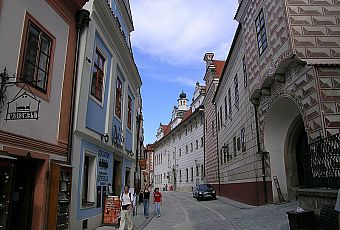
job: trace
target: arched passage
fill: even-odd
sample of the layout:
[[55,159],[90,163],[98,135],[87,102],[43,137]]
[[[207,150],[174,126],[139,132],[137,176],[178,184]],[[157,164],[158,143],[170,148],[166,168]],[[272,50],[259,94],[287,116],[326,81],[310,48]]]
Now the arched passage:
[[[300,154],[308,144],[307,135],[305,131],[303,120],[297,105],[289,98],[284,97],[277,100],[269,110],[265,121],[264,134],[264,149],[269,152],[270,157],[271,177],[277,176],[280,186],[281,191],[285,199],[292,200],[296,200],[296,190],[299,186],[299,181],[303,182],[303,175],[300,171],[298,166],[302,163],[299,152]],[[273,198],[274,203],[278,201],[278,193],[272,178]]]

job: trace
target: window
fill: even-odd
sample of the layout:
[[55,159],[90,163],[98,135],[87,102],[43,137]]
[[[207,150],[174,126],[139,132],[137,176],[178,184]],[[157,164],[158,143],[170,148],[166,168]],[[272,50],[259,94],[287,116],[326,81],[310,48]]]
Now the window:
[[203,147],[204,141],[203,137],[201,137],[201,147]]
[[96,160],[94,156],[92,156],[85,154],[84,157],[83,169],[82,188],[82,205],[85,206],[90,206],[94,205],[95,201],[96,179],[95,171],[96,169]]
[[235,96],[235,107],[238,108],[239,108],[239,98],[238,83],[238,76],[236,75],[234,79]]
[[227,121],[228,115],[228,109],[227,98],[225,95],[224,101],[224,105],[225,109],[224,107],[225,111],[225,118]]
[[128,115],[127,126],[131,131],[132,123],[132,99],[130,95],[128,97]]
[[214,138],[215,133],[214,135],[214,121],[212,121],[212,135]]
[[244,88],[247,88],[248,82],[247,70],[245,60],[245,55],[243,58],[243,69],[244,83]]
[[182,173],[180,169],[179,172],[179,181],[182,182]]
[[240,151],[241,149],[241,141],[239,136],[237,139],[237,150]]
[[196,140],[196,149],[198,149],[199,143],[198,145],[198,140]]
[[121,119],[121,114],[122,110],[121,112],[122,96],[122,83],[120,79],[118,78],[117,77],[116,88],[116,106],[115,113],[119,119],[120,117]]
[[190,132],[192,132],[193,126],[191,124],[190,128]]
[[222,166],[223,162],[223,152],[221,148],[220,150],[220,163]]
[[198,126],[198,121],[196,119],[195,124],[195,128],[199,127]]
[[189,177],[188,174],[188,168],[186,168],[186,181],[187,183],[189,179],[187,178]]
[[[224,157],[223,162],[226,163],[227,161],[227,154],[228,150],[227,149],[223,149],[223,153]],[[227,144],[226,147],[227,148],[228,148]]]
[[217,129],[219,132],[220,128],[220,122],[219,118],[220,118],[219,112],[217,112]]
[[181,135],[182,135],[180,131],[179,136],[179,140],[181,140]]
[[233,147],[234,153],[234,157],[236,157],[237,153],[236,139],[236,137],[233,137]]
[[222,115],[222,106],[220,106],[220,120],[221,130],[223,126]]
[[196,165],[196,176],[199,176],[199,167],[200,166]]
[[53,54],[54,37],[42,28],[35,23],[30,19],[28,19],[25,30],[26,34],[25,38],[23,38],[23,48],[22,63],[20,69],[20,77],[22,81],[26,81],[35,88],[44,93],[44,94],[48,93],[49,76],[50,76],[51,59]]
[[188,152],[188,146],[186,144],[186,155]]
[[205,166],[201,165],[201,180],[205,179],[204,178],[204,167]]
[[182,153],[181,152],[181,148],[179,148],[179,155],[180,157]]
[[185,135],[189,134],[188,133],[188,130],[186,128],[185,132],[186,134]]
[[193,167],[191,167],[191,181],[193,181],[193,177],[194,173],[193,171]]
[[232,155],[230,155],[229,150],[229,144],[227,144],[226,147],[226,151],[227,161],[231,160],[232,159]]
[[95,53],[93,70],[92,71],[92,76],[91,91],[91,95],[95,97],[98,101],[102,102],[103,83],[104,73],[104,66],[105,60],[98,48],[97,48]]
[[255,22],[256,28],[257,38],[259,55],[261,56],[263,52],[264,52],[267,47],[267,38],[266,33],[264,15],[263,10],[262,8],[258,15]]
[[245,152],[246,150],[246,141],[245,132],[245,128],[242,128],[241,131],[241,140],[242,148],[242,152]]
[[191,143],[191,153],[193,150],[193,143]]
[[228,95],[229,105],[229,116],[231,120],[232,117],[232,101],[231,94],[231,90],[229,87],[228,91]]

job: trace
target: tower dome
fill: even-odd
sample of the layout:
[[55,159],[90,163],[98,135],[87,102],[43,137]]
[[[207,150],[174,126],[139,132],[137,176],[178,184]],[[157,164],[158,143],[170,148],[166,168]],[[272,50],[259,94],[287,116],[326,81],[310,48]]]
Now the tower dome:
[[180,99],[185,99],[186,97],[186,95],[183,90],[182,92],[179,96]]

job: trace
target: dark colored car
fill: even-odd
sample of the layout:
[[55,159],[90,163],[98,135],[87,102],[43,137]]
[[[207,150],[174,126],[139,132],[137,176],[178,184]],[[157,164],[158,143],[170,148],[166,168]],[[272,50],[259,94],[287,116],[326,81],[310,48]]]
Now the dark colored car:
[[199,184],[193,188],[193,197],[197,199],[197,200],[208,199],[208,198],[212,199],[216,199],[216,193],[213,187],[209,184]]

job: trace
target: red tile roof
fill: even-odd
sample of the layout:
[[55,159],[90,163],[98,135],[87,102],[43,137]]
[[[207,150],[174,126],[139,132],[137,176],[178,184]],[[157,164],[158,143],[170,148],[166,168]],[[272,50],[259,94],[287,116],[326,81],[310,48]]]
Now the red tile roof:
[[225,63],[225,61],[215,60],[213,60],[213,64],[215,65],[216,69],[216,74],[217,78],[220,78],[222,74]]
[[169,125],[162,125],[163,133],[165,137],[171,130],[170,127],[170,123]]
[[187,111],[186,112],[183,117],[181,122],[179,123],[182,123],[186,121],[192,114],[192,109],[191,108]]

